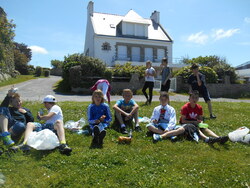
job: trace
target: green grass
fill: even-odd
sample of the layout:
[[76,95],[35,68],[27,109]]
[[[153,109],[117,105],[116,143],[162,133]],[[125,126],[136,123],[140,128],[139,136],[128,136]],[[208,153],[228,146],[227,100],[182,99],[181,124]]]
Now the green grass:
[[5,81],[1,81],[0,83],[0,87],[6,86],[8,85],[12,85],[26,81],[33,79],[34,79],[38,78],[33,75],[19,75],[15,78],[11,78]]
[[[0,157],[0,170],[6,177],[5,187],[250,187],[250,151],[249,145],[228,142],[224,146],[216,144],[212,147],[202,142],[198,144],[187,141],[182,141],[173,143],[169,140],[165,140],[154,144],[151,137],[145,137],[146,127],[142,123],[143,133],[133,133],[133,139],[131,145],[121,145],[117,143],[117,139],[120,134],[113,130],[109,129],[102,149],[90,149],[91,137],[87,136],[79,135],[66,131],[66,137],[69,144],[73,149],[72,156],[67,156],[61,155],[57,150],[51,151],[38,151],[32,150],[29,155],[25,155],[21,152],[16,153],[10,159],[5,154]],[[214,102],[213,106],[217,119],[207,121],[213,131],[220,135],[225,135],[241,126],[250,126],[250,105],[246,103],[234,103]],[[63,102],[58,104],[63,108],[65,121],[72,120],[79,120],[82,116],[86,119],[86,108],[89,103],[77,102]],[[159,102],[153,102],[151,106],[141,106],[140,111],[140,117],[146,116],[150,117],[153,109]],[[25,106],[31,109],[34,115],[40,109],[41,105],[39,102],[27,102]],[[171,102],[171,104],[176,110],[178,118],[180,109],[184,103],[180,102]],[[206,104],[200,103],[204,108],[205,115],[208,115]]]

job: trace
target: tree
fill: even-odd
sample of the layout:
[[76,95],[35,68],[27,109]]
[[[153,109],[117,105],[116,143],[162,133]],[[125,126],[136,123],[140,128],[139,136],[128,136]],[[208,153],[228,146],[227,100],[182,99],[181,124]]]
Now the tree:
[[62,68],[63,64],[63,61],[57,60],[51,60],[51,62],[52,68],[56,68],[54,69],[58,68]]
[[20,51],[22,53],[27,57],[28,61],[30,61],[32,57],[32,52],[30,48],[27,47],[29,46],[25,45],[27,44],[14,42],[15,48],[15,49]]
[[0,69],[2,72],[6,72],[11,73],[14,69],[14,53],[13,49],[14,49],[13,41],[15,34],[14,32],[15,24],[12,23],[12,19],[11,21],[8,21],[7,16],[3,8],[0,7]]
[[28,46],[22,43],[20,43],[14,42],[15,47],[14,51],[14,55],[15,69],[19,71],[21,74],[25,74],[25,75],[29,74],[29,68],[28,64],[31,59],[32,55],[31,49],[28,48]]
[[223,58],[213,55],[215,56],[206,56],[204,57],[200,56],[196,58],[188,59],[186,58],[182,60],[182,62],[189,65],[195,63],[195,64],[199,64],[201,66],[206,66],[212,68],[217,74],[219,79],[224,79],[225,75],[230,76],[230,79],[231,83],[235,83],[237,79],[237,75],[234,68],[230,66],[227,62],[225,58]]

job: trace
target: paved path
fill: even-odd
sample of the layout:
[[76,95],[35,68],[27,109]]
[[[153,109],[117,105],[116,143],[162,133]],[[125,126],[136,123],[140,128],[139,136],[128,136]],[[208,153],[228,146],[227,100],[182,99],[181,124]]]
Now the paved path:
[[[61,80],[61,77],[55,76],[50,76],[50,78],[40,78],[31,80],[18,84],[14,85],[19,89],[18,92],[20,94],[23,100],[30,101],[41,101],[46,95],[50,94],[55,96],[58,101],[91,101],[91,96],[87,95],[68,95],[57,93],[53,91],[53,86],[57,81]],[[212,101],[223,102],[243,102],[250,103],[250,100],[229,99],[227,98],[213,98]],[[188,97],[184,95],[177,94],[173,96],[170,96],[170,100],[173,101],[179,101],[186,102],[188,99]],[[6,94],[10,88],[9,86],[5,86],[0,88],[0,100],[2,100],[6,95]],[[134,97],[135,101],[145,101],[145,97],[141,95],[135,95]],[[121,96],[112,96],[110,100],[115,101],[121,98]],[[154,96],[152,101],[157,101],[159,100],[159,96]],[[203,101],[203,99],[200,100]]]

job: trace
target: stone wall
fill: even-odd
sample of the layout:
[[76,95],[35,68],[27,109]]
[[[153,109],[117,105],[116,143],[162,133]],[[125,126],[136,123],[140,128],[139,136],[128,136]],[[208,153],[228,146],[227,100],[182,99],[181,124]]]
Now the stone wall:
[[[111,85],[112,91],[111,89],[111,94],[121,94],[123,89],[130,89],[134,92],[133,93],[137,90],[143,87],[144,82],[144,78],[140,79],[138,74],[133,74],[130,79],[129,81],[115,81],[110,83]],[[73,88],[72,86],[71,91],[78,93],[80,92],[86,94],[92,94],[92,90],[91,92],[89,88]]]
[[[250,83],[244,84],[232,84],[231,85],[230,80],[227,76],[224,80],[224,83],[212,84],[206,84],[207,87],[209,91],[211,97],[239,97],[241,94],[246,93],[250,93]],[[176,80],[176,92],[188,92],[189,90],[189,85],[186,83],[184,83],[181,77],[177,77]]]
[[58,76],[62,76],[62,69],[60,68],[54,68],[50,70],[50,74],[53,75]]

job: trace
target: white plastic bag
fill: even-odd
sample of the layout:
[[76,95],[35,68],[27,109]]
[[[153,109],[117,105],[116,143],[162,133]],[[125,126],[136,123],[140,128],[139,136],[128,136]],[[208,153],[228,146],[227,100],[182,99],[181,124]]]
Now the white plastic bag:
[[32,132],[29,137],[27,141],[27,144],[33,148],[37,150],[50,150],[55,148],[59,146],[59,142],[58,138],[55,133],[48,129],[44,129],[44,130],[37,132]]
[[139,117],[138,119],[140,124],[141,122],[144,123],[150,123],[150,118],[146,117]]
[[234,131],[229,133],[228,135],[230,140],[233,142],[243,142],[247,143],[247,140],[248,136],[245,141],[243,141],[245,137],[249,132],[249,129],[248,128],[244,126],[245,127],[241,127]]
[[64,128],[68,129],[72,131],[76,131],[76,132],[81,129],[85,126],[85,120],[86,119],[82,118],[80,120],[76,122],[72,120],[67,121],[64,125]]

